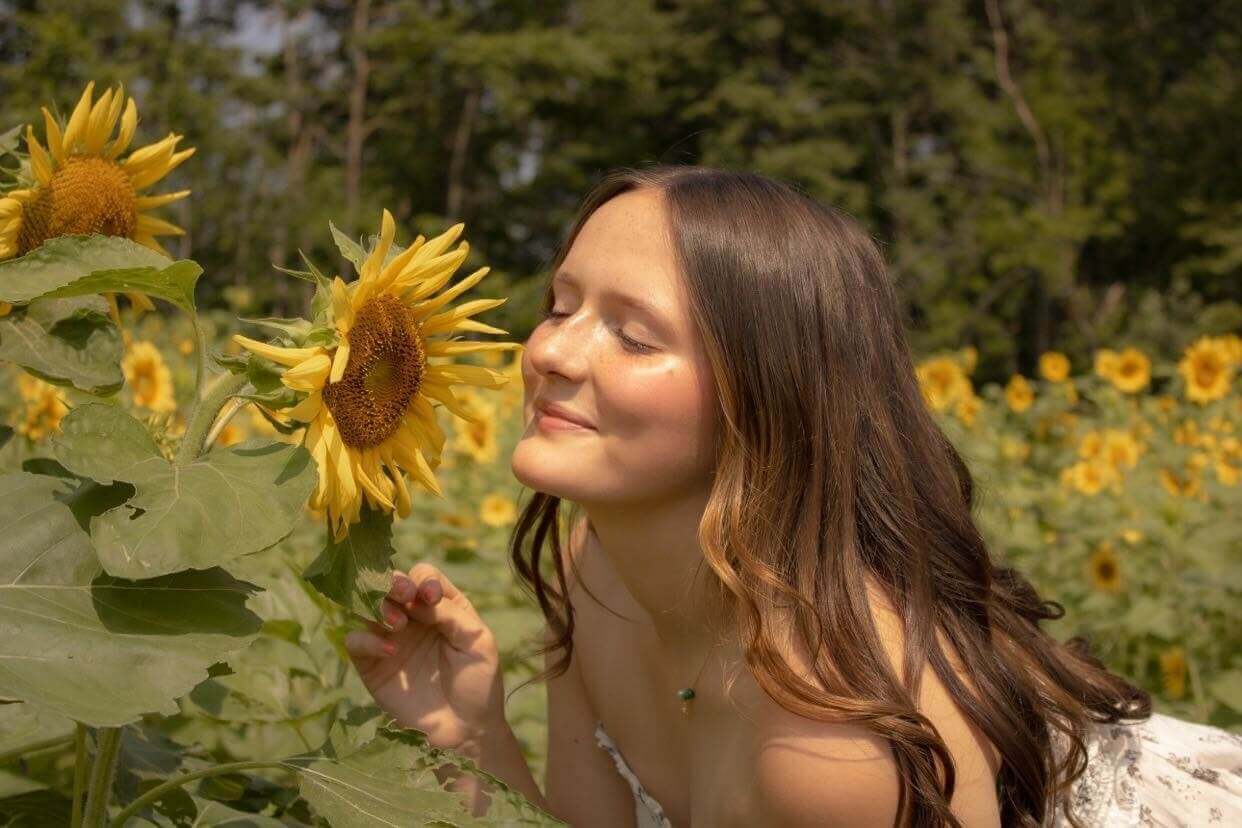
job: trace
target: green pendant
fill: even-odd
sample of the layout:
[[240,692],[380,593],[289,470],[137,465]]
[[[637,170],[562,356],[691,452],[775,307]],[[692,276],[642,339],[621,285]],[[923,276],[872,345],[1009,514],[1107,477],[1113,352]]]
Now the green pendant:
[[684,701],[688,701],[695,698],[695,691],[691,688],[685,688],[677,692],[678,697]]

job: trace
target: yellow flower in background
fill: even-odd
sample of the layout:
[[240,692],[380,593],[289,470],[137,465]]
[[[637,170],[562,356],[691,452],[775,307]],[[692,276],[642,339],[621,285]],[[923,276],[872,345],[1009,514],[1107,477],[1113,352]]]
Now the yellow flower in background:
[[1098,494],[1107,486],[1119,482],[1116,471],[1110,466],[1097,460],[1088,460],[1078,462],[1062,470],[1059,482],[1064,486],[1089,496],[1094,496]]
[[18,379],[18,392],[25,405],[15,425],[15,431],[33,441],[38,441],[57,431],[63,418],[68,410],[67,400],[61,388],[26,373],[21,373]]
[[1173,699],[1180,699],[1185,695],[1187,666],[1185,650],[1179,646],[1173,646],[1163,651],[1159,656],[1159,662],[1162,684],[1165,695]]
[[461,394],[461,402],[472,415],[474,419],[470,421],[462,420],[454,420],[455,435],[452,448],[471,457],[474,462],[481,464],[493,463],[498,458],[498,427],[496,406],[477,393],[466,391]]
[[[139,193],[158,182],[194,153],[194,148],[175,151],[182,136],[171,132],[161,141],[139,148],[120,159],[132,141],[139,117],[134,100],[125,96],[121,86],[105,91],[98,101],[93,101],[94,81],[87,85],[63,130],[47,109],[43,108],[46,147],[37,139],[31,126],[26,129],[26,142],[35,186],[10,191],[0,201],[0,260],[24,255],[50,239],[70,234],[98,234],[128,238],[166,255],[156,236],[184,234],[183,229],[153,215],[151,211],[190,195],[189,189],[154,196]],[[136,308],[147,309],[154,307],[144,294],[129,293]],[[120,129],[113,138],[119,119]]]
[[1000,440],[1000,450],[1001,454],[1005,459],[1021,463],[1026,461],[1029,457],[1031,449],[1030,444],[1024,441],[1005,436]]
[[518,512],[512,498],[500,493],[491,493],[483,498],[480,505],[480,520],[486,525],[497,528],[511,524],[515,519]]
[[1112,380],[1118,361],[1118,355],[1116,351],[1108,348],[1097,349],[1094,355],[1093,369],[1095,374],[1105,379]]
[[1170,395],[1165,394],[1157,398],[1157,405],[1160,411],[1166,414],[1171,413],[1177,408],[1177,400]]
[[1160,470],[1160,480],[1162,485],[1169,494],[1178,497],[1196,497],[1201,491],[1200,479],[1194,472],[1193,468],[1189,468],[1182,474],[1167,468]]
[[1136,466],[1141,452],[1141,447],[1131,434],[1125,431],[1116,429],[1108,429],[1104,432],[1103,443],[1103,455],[1107,462],[1116,470],[1131,469]]
[[246,436],[241,426],[237,424],[235,417],[229,421],[220,432],[216,440],[216,444],[222,447],[231,446],[244,440]]
[[173,381],[168,367],[156,346],[148,341],[132,341],[120,363],[126,382],[135,404],[159,412],[172,411],[176,406]]
[[511,342],[472,342],[433,338],[458,332],[508,333],[469,318],[505,303],[506,299],[478,299],[445,310],[445,306],[481,280],[491,269],[484,266],[439,295],[468,254],[469,245],[464,241],[448,253],[465,225],[458,224],[428,242],[421,235],[406,249],[387,261],[396,230],[392,214],[384,209],[379,240],[361,267],[358,279],[347,285],[339,276],[332,281],[332,314],[339,338],[337,346],[285,348],[234,335],[234,341],[258,355],[286,367],[281,379],[285,386],[308,395],[285,415],[293,421],[308,423],[304,443],[316,460],[320,476],[310,504],[326,511],[334,538],[341,539],[360,517],[364,500],[373,507],[407,518],[412,508],[405,475],[436,496],[443,496],[435,475],[445,440],[431,402],[437,401],[462,420],[476,419],[457,397],[454,385],[501,389],[509,379],[501,372],[482,366],[432,360],[470,353],[516,349],[521,345]]
[[954,407],[954,414],[959,420],[969,427],[974,425],[978,414],[982,406],[982,401],[977,395],[972,392],[960,397]]
[[1092,587],[1102,592],[1116,593],[1121,590],[1122,582],[1119,559],[1109,541],[1102,541],[1093,554],[1089,562]]
[[1176,444],[1190,446],[1197,446],[1201,440],[1197,423],[1192,420],[1185,420],[1173,430],[1173,439]]
[[1122,539],[1129,545],[1136,545],[1144,539],[1144,534],[1139,530],[1131,528],[1127,528],[1122,531],[1121,534]]
[[1079,442],[1078,449],[1078,455],[1084,459],[1093,459],[1100,456],[1104,445],[1103,435],[1100,431],[1094,430],[1083,435]]
[[977,365],[978,357],[978,351],[976,347],[972,345],[968,345],[960,351],[963,369],[968,374],[972,374]]
[[1178,371],[1184,380],[1187,399],[1200,405],[1223,398],[1230,390],[1232,373],[1236,363],[1231,357],[1229,346],[1223,340],[1210,337],[1201,337],[1187,349],[1178,364]]
[[1058,383],[1065,381],[1069,375],[1070,367],[1068,358],[1060,352],[1050,351],[1041,355],[1038,361],[1039,373],[1048,381]]
[[1229,464],[1223,460],[1217,460],[1214,466],[1214,470],[1218,480],[1223,486],[1232,487],[1238,485],[1239,479],[1239,469]]
[[1026,410],[1032,405],[1034,398],[1034,393],[1030,384],[1021,374],[1015,374],[1011,378],[1005,388],[1005,397],[1010,409],[1016,413],[1020,413]]
[[970,384],[961,366],[954,360],[947,357],[934,357],[920,363],[916,368],[916,376],[926,402],[934,411],[943,411],[959,399],[972,391]]
[[182,338],[178,343],[177,348],[179,353],[187,357],[195,351],[195,344],[193,340],[189,338]]
[[1231,363],[1236,366],[1242,364],[1242,337],[1236,334],[1230,333],[1218,338],[1228,356]]
[[1110,379],[1115,387],[1126,393],[1136,393],[1146,387],[1150,380],[1151,362],[1141,351],[1128,346],[1117,355],[1111,371]]

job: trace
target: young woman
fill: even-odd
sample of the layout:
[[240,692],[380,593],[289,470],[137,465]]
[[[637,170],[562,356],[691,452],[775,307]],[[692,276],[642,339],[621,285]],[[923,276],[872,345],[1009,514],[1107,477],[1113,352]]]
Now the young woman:
[[[457,749],[571,826],[729,826],[1042,825],[1073,818],[1086,825],[1240,823],[1242,740],[1218,730],[1151,715],[1147,694],[1106,670],[1079,642],[1058,643],[1038,626],[1060,612],[1017,573],[994,563],[972,519],[972,477],[926,409],[917,383],[895,292],[876,246],[854,220],[764,176],[689,166],[614,172],[588,196],[554,265],[541,321],[523,351],[526,429],[511,458],[514,475],[534,492],[511,538],[513,564],[547,619],[548,737],[546,793],[536,784],[504,716],[504,694],[495,640],[466,597],[429,563],[398,574],[386,605],[388,626],[352,633],[346,645],[371,693],[401,724],[427,732],[433,744]],[[572,503],[562,544],[561,500]]]

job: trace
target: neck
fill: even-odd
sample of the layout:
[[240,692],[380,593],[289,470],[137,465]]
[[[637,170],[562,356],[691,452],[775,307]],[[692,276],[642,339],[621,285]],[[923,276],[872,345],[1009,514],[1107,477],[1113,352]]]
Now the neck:
[[707,496],[705,492],[682,500],[667,500],[661,503],[622,508],[613,505],[583,504],[605,556],[632,597],[646,613],[657,637],[669,681],[688,687],[722,638],[731,635],[715,576],[702,554],[697,535]]

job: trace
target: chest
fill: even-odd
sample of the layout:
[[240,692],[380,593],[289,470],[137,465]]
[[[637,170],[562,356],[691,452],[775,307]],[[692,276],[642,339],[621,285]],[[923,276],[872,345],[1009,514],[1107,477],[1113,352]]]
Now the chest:
[[653,657],[656,642],[640,606],[625,602],[623,595],[596,593],[608,606],[632,620],[619,619],[589,599],[576,603],[575,658],[579,658],[587,696],[604,726],[645,790],[658,801],[675,828],[720,827],[756,825],[751,789],[755,731],[741,709],[734,709],[723,695],[725,671],[719,664],[703,671],[691,716],[683,717],[674,681],[670,683]]

